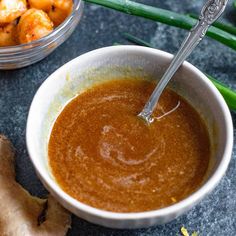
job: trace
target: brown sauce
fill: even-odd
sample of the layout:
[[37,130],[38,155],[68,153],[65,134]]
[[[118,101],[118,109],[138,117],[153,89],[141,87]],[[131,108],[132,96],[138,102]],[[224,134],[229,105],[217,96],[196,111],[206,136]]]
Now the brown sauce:
[[63,190],[76,199],[93,207],[115,212],[139,212],[163,208],[183,199],[195,191],[201,185],[209,163],[210,149],[209,137],[205,125],[195,110],[182,98],[174,92],[167,89],[162,96],[154,115],[159,117],[179,105],[172,113],[156,120],[149,126],[137,117],[154,88],[154,84],[146,81],[128,80],[117,80],[93,87],[75,98],[66,106],[57,119],[52,130],[48,147],[49,162],[53,175]]

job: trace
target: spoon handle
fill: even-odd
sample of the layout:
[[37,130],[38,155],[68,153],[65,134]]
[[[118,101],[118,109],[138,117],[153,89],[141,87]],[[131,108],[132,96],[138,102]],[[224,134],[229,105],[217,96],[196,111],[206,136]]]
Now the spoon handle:
[[175,73],[179,68],[185,60],[192,52],[204,37],[210,25],[220,17],[224,10],[228,1],[229,0],[208,0],[202,9],[201,14],[197,23],[191,30],[187,37],[184,41],[181,47],[177,53],[174,57],[169,67],[157,85],[151,96],[145,106],[143,110],[138,116],[145,120],[149,123],[152,121],[151,116],[156,106],[163,91]]

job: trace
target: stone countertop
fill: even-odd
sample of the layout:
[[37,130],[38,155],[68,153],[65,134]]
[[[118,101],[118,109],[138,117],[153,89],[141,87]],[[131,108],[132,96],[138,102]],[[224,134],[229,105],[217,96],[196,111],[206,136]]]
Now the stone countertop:
[[[13,71],[0,71],[0,132],[8,136],[12,140],[17,151],[17,161],[16,165],[17,173],[17,180],[28,190],[33,194],[39,196],[45,196],[47,192],[37,178],[27,153],[25,142],[25,134],[26,120],[30,104],[37,89],[48,76],[59,67],[73,58],[91,50],[102,47],[112,45],[115,41],[124,44],[128,43],[122,36],[122,32],[128,32],[140,37],[150,42],[158,48],[173,53],[178,49],[183,39],[187,32],[179,29],[136,17],[130,16],[90,4],[86,4],[82,21],[70,39],[56,50],[52,54],[42,61],[29,67]],[[168,224],[145,229],[135,230],[114,230],[94,225],[73,216],[72,228],[68,234],[69,236],[98,235],[111,235],[116,236],[120,235],[129,236],[159,235],[161,236],[180,235],[180,229],[183,224],[190,232],[197,231],[202,235],[223,236],[221,235],[236,236],[236,141],[234,147],[233,157],[227,172],[225,176],[215,190],[206,198],[192,210]],[[223,82],[227,84],[232,88],[236,90],[236,52],[213,40],[209,39],[205,39],[189,59],[192,64]],[[177,12],[186,13],[193,12],[197,14],[204,1],[202,0],[183,0],[179,1],[173,0],[164,1],[160,0],[142,0],[147,4],[170,9]],[[236,10],[233,11],[231,0],[223,20],[236,24]],[[236,124],[236,113],[232,114],[235,126]],[[236,128],[234,132],[236,135]]]

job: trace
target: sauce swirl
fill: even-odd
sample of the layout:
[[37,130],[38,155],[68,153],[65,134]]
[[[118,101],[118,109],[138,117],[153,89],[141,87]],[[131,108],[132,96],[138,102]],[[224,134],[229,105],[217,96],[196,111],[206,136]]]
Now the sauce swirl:
[[[156,120],[149,126],[137,117],[154,88],[154,84],[150,82],[130,79],[113,81],[96,86],[86,91],[72,100],[63,110],[57,119],[52,130],[48,147],[49,162],[53,175],[63,190],[76,199],[93,207],[115,212],[140,212],[162,208],[184,199],[200,186],[208,167],[210,152],[210,141],[205,125],[196,111],[182,98],[173,91],[168,89],[163,93],[158,106],[153,115],[161,118]],[[174,111],[164,117],[163,115],[178,105]]]

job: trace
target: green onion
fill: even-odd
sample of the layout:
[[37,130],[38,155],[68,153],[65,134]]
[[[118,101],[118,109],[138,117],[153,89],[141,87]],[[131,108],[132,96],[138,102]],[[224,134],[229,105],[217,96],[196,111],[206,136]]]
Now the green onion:
[[[234,35],[236,35],[236,27],[233,26],[219,21],[217,21],[212,24],[212,25],[220,29],[225,31],[226,32],[230,33]],[[191,14],[191,13],[187,15],[195,19],[199,19],[198,18],[195,14]]]
[[[230,109],[236,111],[236,92],[227,87],[226,85],[213,78],[213,77],[207,74],[206,75],[211,81],[219,91],[221,93]],[[130,34],[126,33],[124,33],[125,38],[126,38],[130,41],[138,45],[142,46],[153,47],[151,48],[155,47],[153,46],[149,43],[145,42],[145,41],[134,36]]]
[[[83,1],[97,4],[116,10],[129,14],[138,16],[142,17],[163,23],[169,25],[189,30],[196,24],[197,20],[185,15],[180,14],[170,11],[158,8],[127,0],[85,0]],[[208,36],[218,41],[235,50],[236,50],[236,36],[226,32],[213,26],[209,28],[207,34]]]
[[125,33],[123,34],[126,39],[131,42],[141,46],[147,46],[145,47],[155,48],[153,45],[141,39],[139,39],[139,38],[128,33]]
[[226,85],[213,78],[212,76],[208,75],[207,76],[212,82],[219,91],[221,93],[230,109],[236,111],[236,92],[227,87]]
[[136,44],[148,47],[152,47],[153,46],[149,43],[147,43],[147,42],[132,35],[128,33],[124,33],[124,37],[129,41]]

